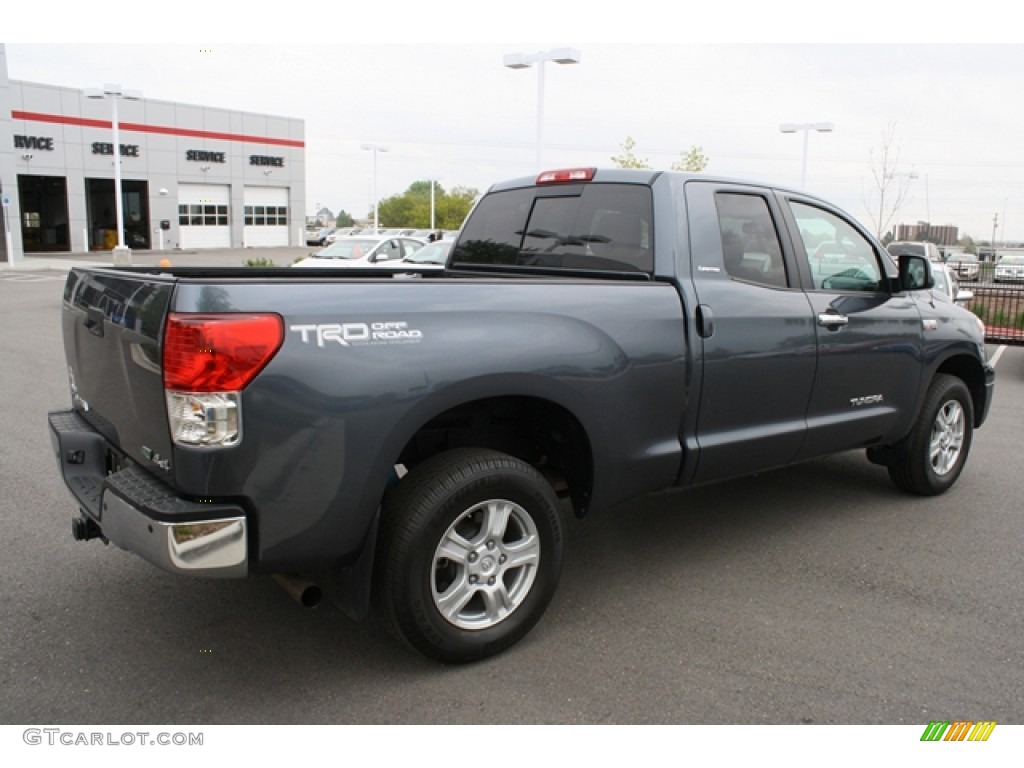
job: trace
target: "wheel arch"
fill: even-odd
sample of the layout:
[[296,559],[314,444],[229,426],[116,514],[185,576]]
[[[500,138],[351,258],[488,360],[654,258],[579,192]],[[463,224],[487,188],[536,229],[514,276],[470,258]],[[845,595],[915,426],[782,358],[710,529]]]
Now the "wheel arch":
[[946,374],[954,376],[963,381],[971,395],[974,418],[974,428],[980,427],[987,411],[986,399],[987,395],[985,373],[982,365],[975,356],[960,354],[946,359],[938,366],[932,377],[932,381],[938,374]]
[[501,394],[469,399],[444,407],[419,420],[416,426],[408,431],[393,463],[409,469],[433,456],[451,449],[470,447],[492,449],[519,459],[539,470],[560,497],[568,494],[577,516],[583,517],[589,509],[594,486],[594,458],[590,437],[580,418],[564,404],[548,397],[531,394]]

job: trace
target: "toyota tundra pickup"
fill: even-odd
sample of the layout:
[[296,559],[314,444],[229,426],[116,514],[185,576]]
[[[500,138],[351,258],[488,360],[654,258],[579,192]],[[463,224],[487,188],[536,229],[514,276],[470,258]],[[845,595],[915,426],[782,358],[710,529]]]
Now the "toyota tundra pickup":
[[646,492],[691,486],[861,448],[905,492],[932,496],[951,488],[965,466],[975,430],[984,423],[995,387],[980,321],[931,288],[931,266],[920,256],[891,257],[854,218],[819,198],[763,184],[655,171],[570,169],[494,185],[468,216],[443,270],[370,270],[356,275],[329,270],[182,268],[75,268],[63,293],[62,319],[71,407],[48,414],[57,465],[76,503],[73,536],[113,543],[170,572],[207,578],[270,574],[313,603],[313,585],[330,585],[336,602],[357,620],[376,607],[411,648],[443,662],[467,662],[499,652],[521,639],[539,620],[557,588],[563,550],[563,506],[582,517]]

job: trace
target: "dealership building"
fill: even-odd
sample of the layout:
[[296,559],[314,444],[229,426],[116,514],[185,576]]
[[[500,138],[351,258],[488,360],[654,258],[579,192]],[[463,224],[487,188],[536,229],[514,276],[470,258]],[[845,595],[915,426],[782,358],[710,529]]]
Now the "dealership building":
[[23,254],[98,251],[111,251],[117,243],[114,160],[120,158],[124,241],[129,248],[159,250],[304,245],[305,177],[305,131],[304,120],[143,98],[127,90],[118,95],[99,82],[95,91],[9,80],[5,47],[0,43],[0,182],[5,228],[0,261],[15,261]]

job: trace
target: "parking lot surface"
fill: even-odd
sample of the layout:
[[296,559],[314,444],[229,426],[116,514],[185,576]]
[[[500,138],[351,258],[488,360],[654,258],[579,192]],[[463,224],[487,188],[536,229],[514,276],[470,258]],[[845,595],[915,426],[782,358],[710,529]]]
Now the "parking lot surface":
[[[299,607],[268,577],[223,581],[189,580],[160,572],[130,554],[94,542],[73,542],[69,526],[75,508],[57,473],[46,430],[46,412],[70,403],[58,321],[63,275],[58,261],[0,272],[0,399],[5,439],[0,441],[3,586],[0,601],[0,723],[421,724],[917,724],[962,718],[1024,724],[1024,587],[1020,578],[1024,476],[1017,466],[1024,423],[1024,349],[1005,348],[998,361],[996,394],[988,424],[976,434],[969,465],[954,489],[939,498],[904,496],[858,452],[686,492],[643,497],[593,519],[567,521],[566,567],[556,599],[537,628],[515,648],[486,662],[458,667],[439,666],[410,652],[374,623],[355,624],[327,603],[312,611]],[[174,264],[206,255],[166,255]]]

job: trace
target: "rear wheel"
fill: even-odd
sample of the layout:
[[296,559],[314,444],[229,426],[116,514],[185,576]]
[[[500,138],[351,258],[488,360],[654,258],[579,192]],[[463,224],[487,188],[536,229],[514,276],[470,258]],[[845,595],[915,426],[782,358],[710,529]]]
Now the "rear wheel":
[[556,589],[562,559],[562,533],[556,498],[549,484],[532,467],[506,454],[480,449],[459,449],[435,456],[414,469],[385,497],[378,563],[378,586],[386,615],[394,629],[411,647],[427,656],[446,662],[468,662],[496,654],[520,640],[540,619]]
[[921,495],[936,495],[945,491],[955,483],[965,464],[972,441],[974,416],[972,399],[966,385],[957,377],[938,374],[929,389],[920,413],[910,434],[895,446],[888,469],[891,479],[901,489]]

